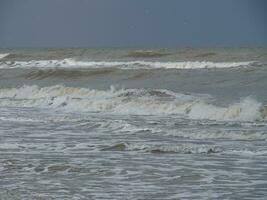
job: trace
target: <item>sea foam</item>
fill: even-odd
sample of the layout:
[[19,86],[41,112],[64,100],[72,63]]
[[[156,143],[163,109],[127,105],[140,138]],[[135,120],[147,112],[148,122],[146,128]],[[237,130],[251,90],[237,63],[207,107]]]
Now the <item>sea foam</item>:
[[203,61],[169,62],[164,62],[138,61],[84,61],[78,60],[71,58],[67,58],[62,60],[42,60],[20,61],[4,61],[0,62],[0,68],[94,68],[92,69],[99,68],[108,68],[131,69],[157,69],[161,68],[166,69],[193,69],[214,68],[226,68],[243,67],[247,67],[257,65],[257,66],[261,64],[253,61],[243,62],[217,62]]
[[4,54],[0,54],[0,59],[2,59],[8,56],[9,54],[10,53],[6,53]]
[[240,101],[227,106],[218,106],[213,104],[213,99],[206,96],[196,95],[187,95],[166,90],[146,89],[118,89],[111,87],[111,90],[97,90],[85,88],[76,88],[57,85],[49,87],[25,86],[18,88],[0,89],[0,106],[23,107],[35,107],[57,109],[69,112],[93,112],[130,115],[180,115],[192,119],[200,119],[219,120],[248,121],[263,120],[266,116],[266,106],[263,106],[261,103],[250,97],[245,98]]

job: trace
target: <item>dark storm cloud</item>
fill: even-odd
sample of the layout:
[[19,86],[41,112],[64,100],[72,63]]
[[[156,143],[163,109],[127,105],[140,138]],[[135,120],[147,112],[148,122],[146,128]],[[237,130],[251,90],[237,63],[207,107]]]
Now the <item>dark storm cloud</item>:
[[149,47],[210,46],[267,46],[267,33],[266,18],[267,4],[265,0],[176,0],[67,0],[0,0],[0,47],[112,47],[121,46],[126,47],[130,46]]

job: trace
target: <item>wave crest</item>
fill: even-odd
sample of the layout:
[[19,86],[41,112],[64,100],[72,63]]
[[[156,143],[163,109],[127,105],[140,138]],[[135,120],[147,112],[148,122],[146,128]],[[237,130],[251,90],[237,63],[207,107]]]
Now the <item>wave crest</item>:
[[70,112],[106,112],[114,114],[147,115],[180,115],[192,119],[226,120],[249,121],[261,120],[266,118],[267,111],[267,107],[262,105],[261,103],[250,97],[248,97],[238,102],[225,107],[214,105],[211,97],[203,95],[186,95],[179,93],[175,93],[169,90],[143,89],[117,89],[113,86],[108,90],[97,90],[84,88],[66,87],[59,85],[49,87],[25,86],[18,88],[0,89],[0,106],[30,107],[53,108],[59,109]]
[[[198,61],[174,62],[160,62],[138,61],[86,61],[78,60],[71,58],[60,60],[42,60],[20,61],[4,61],[0,62],[0,68],[93,68],[91,69],[98,68],[108,68],[131,69],[157,69],[161,68],[166,69],[193,69],[214,68],[229,68],[240,67],[259,66],[263,64],[256,62],[252,61],[244,62],[220,62]],[[0,58],[1,60],[1,55]]]
[[5,54],[0,54],[0,59],[2,59],[10,55],[9,53],[3,53]]

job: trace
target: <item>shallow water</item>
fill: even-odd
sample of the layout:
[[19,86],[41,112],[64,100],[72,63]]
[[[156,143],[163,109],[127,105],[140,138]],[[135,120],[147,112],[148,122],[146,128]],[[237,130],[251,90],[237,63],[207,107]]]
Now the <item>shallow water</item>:
[[[1,199],[265,199],[267,192],[267,125],[266,118],[267,114],[266,103],[267,73],[265,61],[266,49],[180,50],[165,50],[163,55],[144,52],[130,53],[137,50],[69,50],[2,50],[0,54],[11,53],[0,60],[0,195]],[[174,63],[187,62],[188,69],[181,69],[176,66],[165,68],[167,61],[169,67]],[[77,60],[73,65],[64,64],[64,59]],[[139,63],[144,61],[150,63],[148,67]],[[126,61],[123,65],[113,63]],[[224,56],[227,65],[222,64]],[[155,62],[162,63],[152,67]],[[13,64],[20,61],[20,65]],[[91,62],[98,62],[97,66]]]

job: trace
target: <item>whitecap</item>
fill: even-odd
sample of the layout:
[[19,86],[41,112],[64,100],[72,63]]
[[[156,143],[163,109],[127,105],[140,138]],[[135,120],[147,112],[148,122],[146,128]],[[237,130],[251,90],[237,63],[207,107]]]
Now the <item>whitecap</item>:
[[67,87],[58,85],[47,87],[40,87],[33,85],[35,86],[25,86],[18,88],[14,88],[0,89],[0,106],[27,107],[34,107],[58,109],[68,112],[99,112],[122,115],[177,115],[191,119],[204,119],[222,121],[252,121],[263,120],[266,116],[266,107],[256,100],[250,97],[247,97],[237,102],[224,107],[213,104],[214,100],[204,95],[187,95],[166,90],[146,89],[122,89],[98,90],[83,88]]
[[[42,60],[20,61],[12,61],[0,62],[0,68],[89,68],[93,69],[104,68],[108,68],[131,69],[160,69],[158,68],[165,69],[187,69],[220,68],[228,68],[243,67],[247,67],[252,66],[259,63],[254,61],[240,62],[217,62],[203,61],[169,62],[157,62],[137,60],[135,61],[87,61],[77,60],[73,58],[68,58],[61,60]],[[0,54],[4,57],[9,54]]]

